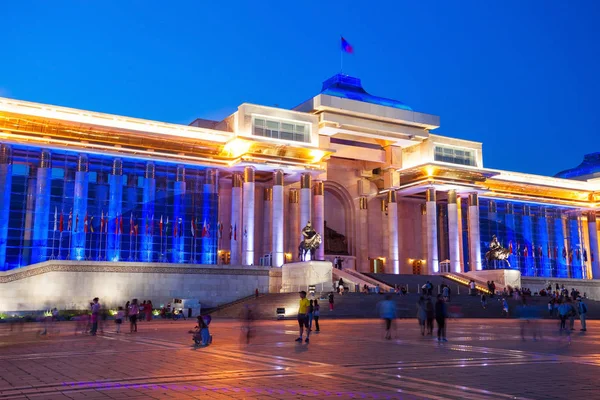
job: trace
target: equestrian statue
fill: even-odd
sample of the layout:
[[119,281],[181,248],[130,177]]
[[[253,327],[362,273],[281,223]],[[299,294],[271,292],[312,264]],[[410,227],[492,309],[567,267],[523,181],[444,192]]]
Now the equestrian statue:
[[503,248],[497,239],[496,235],[493,235],[489,247],[489,251],[486,252],[485,257],[486,265],[488,265],[490,261],[496,260],[501,261],[506,261],[506,262],[510,268],[510,264],[508,259],[510,255],[509,249]]
[[302,230],[303,240],[300,244],[298,248],[299,252],[297,257],[302,261],[306,261],[306,256],[308,252],[310,255],[310,259],[314,261],[315,257],[316,249],[321,245],[322,241],[321,235],[314,230],[312,226],[310,221],[308,221],[306,226]]

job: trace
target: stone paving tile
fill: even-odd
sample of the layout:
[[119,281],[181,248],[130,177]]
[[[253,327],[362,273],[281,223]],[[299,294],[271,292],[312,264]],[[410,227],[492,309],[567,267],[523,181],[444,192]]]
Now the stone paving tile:
[[60,334],[46,338],[35,336],[35,326],[27,328],[25,333],[12,333],[0,324],[0,399],[180,399],[259,399],[334,398],[455,399],[526,398],[533,399],[600,398],[596,393],[596,377],[600,370],[600,322],[591,320],[587,334],[574,333],[570,341],[557,335],[555,321],[545,321],[540,325],[545,338],[541,341],[521,341],[517,320],[453,320],[449,322],[448,343],[440,344],[430,338],[421,338],[414,320],[397,321],[396,338],[390,341],[383,340],[380,320],[326,320],[322,325],[322,333],[311,335],[310,345],[295,343],[296,325],[294,321],[265,321],[256,325],[256,334],[250,345],[240,344],[239,322],[229,320],[215,320],[210,326],[215,339],[211,347],[193,350],[188,330],[194,326],[191,321],[159,321],[140,324],[140,332],[136,335],[107,333],[96,337],[73,334],[74,326],[68,323],[58,324]]

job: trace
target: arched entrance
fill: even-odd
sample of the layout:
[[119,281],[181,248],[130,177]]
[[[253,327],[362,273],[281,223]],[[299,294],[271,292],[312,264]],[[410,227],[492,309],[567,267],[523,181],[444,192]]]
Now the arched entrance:
[[355,214],[353,201],[348,191],[341,185],[335,182],[329,181],[324,181],[325,199],[325,214],[324,218],[326,222],[325,243],[325,254],[355,255]]

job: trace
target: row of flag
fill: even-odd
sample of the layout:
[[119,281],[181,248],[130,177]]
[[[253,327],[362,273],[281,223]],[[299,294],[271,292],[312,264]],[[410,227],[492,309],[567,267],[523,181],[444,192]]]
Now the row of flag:
[[[192,237],[206,238],[210,237],[210,224],[205,218],[200,232],[197,218],[193,218],[190,223],[190,233]],[[76,233],[80,231],[80,219],[78,213],[73,220],[72,209],[67,216],[66,230]],[[55,207],[53,231],[62,233],[65,229],[65,216],[63,212],[59,213]],[[88,216],[87,211],[83,219],[82,231],[85,233],[91,232],[92,233],[96,232],[93,224],[94,216]],[[98,233],[108,233],[109,216],[102,211],[101,213]],[[123,214],[118,214],[114,219],[114,234],[118,235],[124,233],[123,224]],[[164,218],[162,214],[158,223],[160,236],[168,235],[169,217]],[[132,212],[129,219],[129,235],[136,235],[140,234],[140,226],[135,220]],[[179,217],[176,224],[173,224],[173,237],[180,237],[184,235],[183,220]],[[154,235],[154,231],[155,221],[153,215],[150,219],[146,219],[144,223],[145,231],[145,235]],[[221,223],[217,221],[217,237],[222,238],[223,227]]]
[[[521,246],[520,242],[517,241],[516,248],[516,252],[514,251],[513,242],[509,241],[508,249],[510,254],[522,255],[527,258],[531,254],[532,257],[544,258],[544,251],[541,245],[536,248],[535,244],[530,245],[532,250],[530,253],[528,245]],[[584,247],[583,252],[579,247],[567,250],[564,246],[561,254],[563,259],[568,259],[572,261],[574,254],[576,259],[583,259],[586,263],[588,259],[587,251]],[[559,247],[555,246],[553,250],[549,245],[546,253],[548,258],[553,259],[559,259]],[[592,252],[591,257],[592,261],[594,261],[594,256]]]

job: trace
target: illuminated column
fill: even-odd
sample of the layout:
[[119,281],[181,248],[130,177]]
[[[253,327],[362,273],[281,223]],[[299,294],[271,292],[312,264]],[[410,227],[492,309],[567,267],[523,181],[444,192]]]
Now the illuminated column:
[[243,215],[243,228],[242,232],[243,238],[243,246],[242,265],[254,265],[254,243],[255,193],[255,168],[251,166],[246,166],[244,170],[243,197],[242,205]]
[[465,272],[464,261],[463,233],[463,223],[462,214],[461,199],[458,195],[456,199],[457,209],[457,222],[459,242],[459,255],[460,271],[464,273]]
[[84,232],[84,219],[87,212],[88,190],[88,159],[86,154],[80,154],[78,157],[75,176],[74,193],[73,217],[72,228],[71,259],[76,260],[83,260],[85,257],[86,241],[86,235]]
[[23,248],[21,265],[24,266],[31,264],[33,221],[35,210],[36,186],[36,179],[37,171],[35,166],[29,164],[29,175],[27,183],[26,206],[23,239]]
[[[427,209],[426,204],[420,204],[421,218],[421,233],[422,255],[422,259],[426,261],[428,259],[428,255],[429,251],[428,252],[427,231]],[[427,266],[422,263],[422,266],[425,265],[425,268],[421,267],[420,274],[427,274]]]
[[427,237],[427,260],[426,267],[428,274],[439,273],[438,247],[437,232],[437,220],[436,193],[434,188],[430,188],[426,190],[426,219],[427,223],[426,227]]
[[[301,231],[307,224],[307,222],[311,221],[311,183],[312,181],[310,173],[303,173],[301,176],[300,185],[301,189],[300,190],[300,222],[299,220],[300,225],[297,234],[299,238],[299,244],[304,238]],[[308,254],[306,259],[310,259],[310,254]]]
[[598,258],[599,254],[598,235],[596,217],[596,211],[589,211],[587,218],[588,222],[589,238],[589,242],[590,250],[589,259],[591,260],[592,276],[593,279],[600,279],[600,263]]
[[284,263],[284,188],[283,184],[284,178],[284,174],[282,170],[276,170],[273,174],[273,182],[272,195],[273,195],[272,206],[272,266],[277,267],[281,267]]
[[35,210],[33,240],[32,264],[45,261],[47,257],[47,250],[49,223],[50,192],[51,186],[51,153],[47,150],[41,150],[39,167],[37,170],[35,200]]
[[394,190],[390,190],[387,194],[388,230],[388,246],[387,273],[399,274],[399,247],[398,224],[398,206],[396,197],[396,193]]
[[389,237],[388,232],[389,232],[388,215],[388,208],[387,197],[382,199],[381,200],[381,214],[382,218],[381,222],[382,232],[382,257],[387,257],[389,250],[389,240],[385,240]]
[[[155,165],[153,162],[147,162],[145,170],[144,184],[143,189],[142,218],[141,223],[138,229],[138,234],[141,234],[141,246],[140,253],[141,261],[146,262],[153,262],[153,235],[152,235],[154,219],[154,211],[156,190]],[[174,197],[177,198],[177,185],[175,185],[174,193]],[[177,253],[174,246],[173,246],[173,253],[175,259]],[[185,182],[184,184],[184,192],[185,190]],[[179,262],[174,260],[173,260],[173,262]],[[175,219],[173,222],[176,223]]]
[[185,173],[185,167],[179,164],[176,168],[176,172],[175,181],[173,185],[173,225],[172,252],[171,259],[173,263],[181,263],[185,262],[185,233],[187,228],[184,224],[185,216],[184,202],[186,190]]
[[297,238],[300,231],[299,214],[299,191],[296,189],[290,189],[289,194],[289,231],[288,238],[289,244],[288,248],[292,255],[293,259],[296,259],[298,252],[298,247],[300,242]]
[[231,211],[231,228],[232,232],[231,237],[231,246],[230,261],[231,265],[241,265],[241,244],[242,242],[241,237],[242,225],[241,221],[242,199],[242,177],[240,173],[234,172],[232,176]]
[[[550,244],[548,238],[548,211],[546,207],[540,207],[540,211],[536,226],[538,230],[538,240],[537,247],[534,251],[535,258],[539,259],[539,265],[538,276],[551,277],[550,258],[549,260],[547,249]],[[539,249],[541,245],[542,250],[540,255]]]
[[123,218],[122,213],[123,183],[123,171],[122,160],[116,157],[113,161],[112,170],[108,177],[109,185],[109,200],[108,213],[109,217],[108,236],[108,260],[113,261],[120,261],[121,245],[120,238],[123,232],[119,232],[118,219]]
[[457,198],[456,190],[450,190],[448,193],[448,227],[449,247],[449,251],[451,267],[451,271],[458,273],[462,272],[460,262],[460,237],[458,213]]
[[359,237],[359,259],[357,259],[356,269],[360,272],[370,272],[369,269],[368,259],[369,253],[368,251],[369,247],[369,239],[368,232],[369,234],[368,219],[368,196],[360,196],[359,199],[358,227]]
[[577,215],[570,215],[568,221],[568,227],[570,248],[569,261],[571,261],[571,278],[575,279],[579,279],[583,278],[582,263],[582,250],[581,246],[582,240],[580,233],[579,226],[579,219]]
[[272,252],[272,229],[273,225],[272,220],[273,209],[272,211],[273,203],[273,189],[269,187],[265,187],[263,191],[263,221],[262,228],[263,232],[262,237],[262,255],[266,255]]
[[136,251],[134,245],[136,238],[131,234],[132,230],[131,221],[134,225],[139,223],[138,196],[138,191],[137,187],[138,183],[138,177],[132,174],[127,176],[127,183],[125,200],[126,202],[126,219],[128,222],[126,231],[126,235],[129,245],[127,250],[128,252],[128,262],[137,259]]
[[477,271],[482,269],[480,242],[480,232],[479,209],[478,195],[472,192],[469,196],[468,221],[469,251],[469,255],[470,271]]
[[518,268],[514,255],[516,248],[515,222],[514,205],[511,203],[506,203],[505,223],[507,240],[506,246],[511,252],[508,259],[510,263],[513,268]]
[[[202,264],[216,264],[217,249],[216,248],[218,231],[216,217],[217,213],[216,200],[216,171],[213,169],[206,169],[205,182],[203,186],[202,227],[201,232],[206,231],[204,237],[201,238],[202,244],[202,249],[201,260]],[[206,228],[204,225],[206,221]]]
[[525,276],[536,276],[535,259],[535,252],[533,238],[533,230],[531,212],[531,207],[528,205],[523,205],[523,214],[521,218],[522,235],[523,235],[524,242],[521,248],[523,256],[523,268],[521,272]]
[[0,271],[6,270],[6,251],[8,235],[8,227],[10,208],[10,203],[12,179],[12,149],[10,146],[2,144],[0,147],[0,189],[3,193],[0,193]]
[[[313,220],[312,224],[315,231],[321,235],[324,240],[324,185],[322,181],[317,181],[314,186],[313,191],[314,198],[313,199],[314,204],[313,211]],[[325,246],[323,241],[316,251],[315,256],[317,260],[324,260],[324,250]]]

